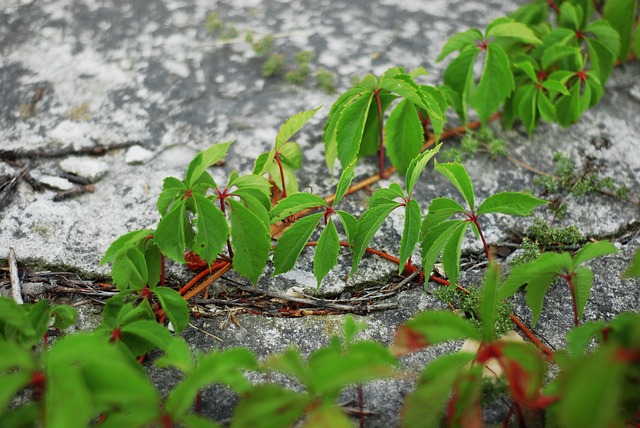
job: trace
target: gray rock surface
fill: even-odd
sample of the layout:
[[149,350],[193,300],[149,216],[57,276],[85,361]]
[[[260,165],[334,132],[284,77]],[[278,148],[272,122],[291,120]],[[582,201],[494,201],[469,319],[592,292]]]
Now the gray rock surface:
[[[0,175],[14,175],[29,163],[35,177],[71,172],[97,182],[94,192],[54,203],[52,191],[37,192],[23,181],[0,208],[0,261],[13,246],[20,261],[28,267],[79,272],[86,277],[105,277],[110,267],[97,265],[111,242],[128,231],[155,226],[160,217],[154,205],[166,175],[181,176],[196,153],[217,142],[235,139],[225,164],[210,170],[216,180],[224,180],[233,169],[249,173],[256,156],[271,148],[281,123],[294,113],[325,105],[295,139],[302,147],[304,163],[299,175],[300,188],[322,195],[333,193],[336,181],[325,167],[321,139],[323,122],[337,94],[324,94],[310,78],[304,86],[289,85],[280,78],[262,78],[262,62],[243,39],[249,30],[259,37],[275,33],[275,51],[288,55],[290,67],[297,51],[313,50],[312,70],[323,67],[335,74],[338,94],[348,88],[351,77],[371,72],[378,75],[391,66],[424,67],[432,73],[425,81],[440,83],[445,64],[434,62],[446,38],[469,27],[480,27],[515,8],[514,2],[362,0],[226,1],[147,0],[134,2],[50,0],[46,1],[4,0],[0,18],[0,150],[53,151],[69,148],[81,150],[100,144],[140,147],[112,150],[99,157],[80,156],[44,157],[0,163]],[[509,141],[509,154],[544,172],[554,172],[552,154],[560,149],[579,164],[590,157],[604,164],[603,173],[630,188],[630,199],[640,199],[640,158],[637,154],[640,131],[640,104],[637,78],[640,66],[637,62],[615,69],[603,100],[570,129],[542,123],[530,140],[520,125],[510,132],[491,124],[496,135]],[[637,310],[640,304],[639,282],[617,278],[640,243],[638,206],[600,194],[568,199],[567,216],[558,223],[563,226],[576,224],[587,238],[613,238],[622,253],[591,262],[597,278],[585,314],[585,319],[609,319],[622,310]],[[343,317],[268,318],[245,314],[237,316],[242,329],[230,323],[219,329],[225,311],[211,319],[196,319],[184,335],[194,347],[205,351],[215,347],[248,346],[262,357],[296,344],[307,354],[328,341],[330,333],[338,331]],[[312,293],[334,295],[393,280],[397,266],[366,255],[356,275],[346,284],[344,279],[351,262],[346,251],[317,292],[312,271],[313,250],[307,249],[292,272],[271,278],[266,271],[258,286],[283,291],[296,285]],[[396,426],[401,402],[425,362],[455,346],[432,348],[403,359],[409,379],[378,382],[365,387],[366,407],[378,412],[367,420],[367,426]],[[496,191],[531,189],[536,175],[503,159],[495,161],[481,154],[465,162],[480,201]],[[421,310],[447,307],[418,287],[397,295],[399,309],[365,317],[371,326],[363,335],[389,344],[398,325]],[[571,321],[571,304],[561,284],[550,292],[536,331],[556,346],[562,346]],[[512,243],[514,238],[525,233],[532,220],[496,216],[482,220],[488,242],[494,245]],[[428,169],[416,187],[415,193],[424,213],[433,196],[456,196],[454,187]],[[383,226],[371,246],[397,255],[404,214],[397,211]],[[212,11],[241,32],[237,38],[225,41],[205,31],[206,15]],[[234,396],[205,393],[205,410],[219,418],[229,417]],[[367,207],[367,194],[362,192],[346,197],[340,207],[359,216]],[[463,247],[468,267],[484,260],[481,247],[470,234]],[[371,157],[355,168],[360,179],[376,173],[377,161]],[[466,269],[461,279],[464,284],[480,283],[483,269]],[[82,322],[88,326],[97,323],[93,306],[82,310]],[[176,265],[170,269],[174,283],[183,282],[190,274]],[[131,162],[131,150],[143,151],[154,158]],[[528,317],[523,296],[517,296],[515,312]],[[493,409],[487,417],[499,424],[506,409]],[[169,381],[154,373],[154,379],[166,389]],[[541,209],[535,214],[550,220],[551,214]],[[396,174],[380,186],[403,179]],[[43,97],[33,103],[39,90]],[[203,330],[223,339],[214,339]]]

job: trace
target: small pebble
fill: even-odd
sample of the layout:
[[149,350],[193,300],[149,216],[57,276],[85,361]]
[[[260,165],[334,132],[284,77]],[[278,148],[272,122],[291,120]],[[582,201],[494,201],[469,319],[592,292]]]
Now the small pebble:
[[103,161],[86,157],[72,157],[64,160],[60,163],[60,167],[63,171],[87,178],[94,183],[96,182],[106,175],[109,169],[109,165]]
[[45,175],[40,177],[39,180],[43,185],[49,188],[54,190],[65,191],[71,190],[75,185],[68,180],[60,177],[52,176]]
[[125,162],[130,165],[144,164],[154,156],[153,152],[150,151],[138,145],[134,145],[127,150],[125,157]]

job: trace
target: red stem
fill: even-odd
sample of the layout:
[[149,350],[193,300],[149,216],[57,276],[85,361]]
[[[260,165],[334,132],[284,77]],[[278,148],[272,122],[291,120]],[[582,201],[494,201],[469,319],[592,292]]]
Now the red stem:
[[374,90],[374,98],[375,96],[378,111],[379,129],[379,172],[380,178],[384,179],[388,177],[387,176],[384,166],[384,135],[383,118],[381,100],[379,94],[379,89]]
[[161,269],[160,282],[160,286],[165,286],[165,279],[166,275],[165,268],[165,258],[164,254],[161,253],[160,255],[161,259]]
[[362,386],[360,383],[357,387],[358,406],[359,410],[359,428],[364,428],[364,406],[363,391]]
[[[222,213],[226,216],[225,202],[226,196],[224,196],[220,198],[220,205]],[[227,242],[227,247],[230,259],[231,258],[233,258],[233,252],[230,240],[228,237]]]
[[284,175],[283,166],[279,157],[279,152],[275,152],[275,159],[279,169],[281,177],[282,193],[282,198],[286,198],[287,196],[286,188],[285,183],[285,179]]
[[577,301],[576,300],[575,289],[572,280],[574,273],[570,273],[572,274],[563,274],[559,276],[563,277],[566,280],[569,286],[571,293],[573,308],[574,316],[574,320],[575,326],[578,326],[580,323],[578,315]]
[[483,246],[489,262],[491,262],[492,258],[487,244],[481,228],[478,221],[476,216],[474,216],[473,219],[473,223],[475,224],[480,236]]

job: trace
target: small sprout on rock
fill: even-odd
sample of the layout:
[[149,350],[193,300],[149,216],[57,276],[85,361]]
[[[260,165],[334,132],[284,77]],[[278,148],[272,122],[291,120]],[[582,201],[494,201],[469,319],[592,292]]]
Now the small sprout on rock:
[[283,70],[286,59],[283,54],[278,53],[270,55],[263,65],[262,69],[262,73],[263,77],[271,77],[281,75]]

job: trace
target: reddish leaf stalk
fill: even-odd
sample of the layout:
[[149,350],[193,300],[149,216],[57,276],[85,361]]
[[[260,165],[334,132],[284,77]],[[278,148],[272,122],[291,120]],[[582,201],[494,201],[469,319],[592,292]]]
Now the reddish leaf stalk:
[[201,415],[202,413],[202,392],[200,391],[198,391],[195,398],[195,410],[196,414]]
[[165,258],[164,254],[161,253],[160,255],[161,259],[161,267],[160,282],[160,286],[165,286],[166,273],[165,268]]
[[359,426],[360,428],[364,428],[364,406],[363,389],[361,384],[360,383],[357,387],[358,406],[359,412]]
[[489,262],[492,260],[491,254],[480,225],[478,221],[478,219],[477,215],[473,214],[465,213],[469,220],[468,221],[473,223],[476,227],[480,236],[483,246]]
[[384,131],[383,120],[382,107],[381,100],[379,94],[379,89],[374,90],[374,96],[376,100],[378,114],[379,128],[379,174],[380,178],[384,179],[389,178],[387,174],[384,167]]
[[279,152],[275,152],[275,158],[274,158],[278,166],[280,172],[282,189],[282,198],[286,198],[287,196],[283,166],[279,156]]
[[574,273],[570,273],[572,274],[561,274],[560,276],[566,280],[569,286],[571,293],[573,307],[574,317],[574,321],[576,327],[580,324],[578,313],[577,303],[576,299],[575,290],[572,279],[574,275]]
[[[220,195],[220,203],[221,211],[226,218],[225,200],[227,196],[225,190],[225,193]],[[230,259],[231,258],[233,258],[233,252],[230,240],[228,237],[227,242],[227,247]]]

